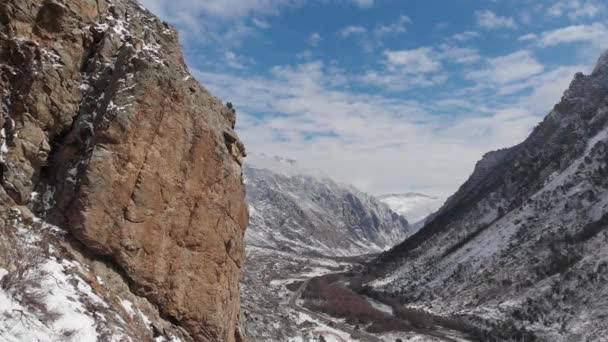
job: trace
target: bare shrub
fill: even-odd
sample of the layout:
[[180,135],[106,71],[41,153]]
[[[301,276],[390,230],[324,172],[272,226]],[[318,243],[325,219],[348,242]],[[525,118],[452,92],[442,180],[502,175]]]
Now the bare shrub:
[[313,279],[306,288],[303,294],[303,298],[308,299],[305,303],[304,306],[311,310],[324,312],[332,316],[346,319],[347,323],[354,325],[371,323],[367,330],[376,333],[399,330],[408,330],[409,326],[403,322],[396,319],[375,308],[366,300],[360,295],[341,284],[334,282],[339,278],[333,277],[321,277]]
[[[37,317],[43,322],[51,322],[61,318],[58,313],[50,311],[44,301],[44,295],[41,286],[47,274],[40,268],[49,257],[50,235],[40,230],[38,225],[33,222],[23,223],[19,210],[11,210],[10,223],[0,228],[0,245],[2,252],[0,257],[4,262],[8,272],[0,281],[0,288],[13,295],[21,305],[36,313]],[[23,312],[22,317],[27,316]]]

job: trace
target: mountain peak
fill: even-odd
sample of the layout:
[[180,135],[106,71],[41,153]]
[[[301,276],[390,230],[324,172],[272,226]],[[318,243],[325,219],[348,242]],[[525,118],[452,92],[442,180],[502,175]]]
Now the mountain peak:
[[599,58],[594,69],[593,74],[601,73],[606,70],[608,70],[608,50],[606,50]]

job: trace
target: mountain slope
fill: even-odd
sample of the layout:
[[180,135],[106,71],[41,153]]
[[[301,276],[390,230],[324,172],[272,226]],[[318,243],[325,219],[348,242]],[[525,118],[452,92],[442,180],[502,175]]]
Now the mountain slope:
[[250,224],[246,236],[246,244],[301,253],[312,253],[330,256],[348,256],[375,253],[388,249],[408,236],[410,231],[406,219],[393,212],[383,203],[349,186],[340,185],[328,178],[309,170],[302,170],[292,161],[272,157],[252,156],[245,165],[245,173],[248,199],[250,211]]
[[608,82],[608,53],[604,53],[591,75],[577,74],[562,99],[523,143],[512,148],[489,153],[478,163],[472,175],[419,232],[380,257],[367,274],[374,280],[369,283],[377,290],[400,298],[404,304],[421,306],[432,311],[459,317],[485,330],[489,339],[558,341],[597,340],[608,335],[608,321],[605,316],[608,303],[608,251],[605,247],[608,240]]

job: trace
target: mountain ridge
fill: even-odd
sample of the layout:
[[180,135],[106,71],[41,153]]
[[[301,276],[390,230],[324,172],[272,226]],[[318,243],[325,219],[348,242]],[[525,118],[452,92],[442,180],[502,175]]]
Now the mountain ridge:
[[[607,286],[591,286],[606,276],[599,273],[608,258],[600,246],[608,237],[605,218],[608,211],[608,185],[605,180],[608,137],[608,54],[604,53],[590,75],[576,74],[561,100],[523,143],[510,148],[488,153],[477,164],[471,176],[419,232],[379,257],[369,270],[370,284],[379,291],[400,297],[406,304],[419,305],[435,312],[459,316],[485,329],[489,337],[508,340],[520,336],[550,341],[567,341],[580,338],[592,338],[608,331],[608,325],[598,317]],[[590,307],[580,306],[591,298],[597,299]],[[562,308],[569,307],[574,314],[570,314]]]
[[[372,196],[359,191],[352,186],[347,186],[337,183],[330,178],[315,171],[306,170],[302,172],[294,167],[294,162],[289,163],[290,169],[268,167],[267,162],[259,163],[245,164],[245,177],[251,216],[250,228],[246,234],[247,243],[262,247],[281,248],[289,248],[303,252],[315,252],[331,256],[340,255],[344,256],[351,255],[374,253],[387,249],[407,235],[409,225],[406,219],[393,212],[386,206]],[[270,157],[274,161],[284,160],[277,157]]]

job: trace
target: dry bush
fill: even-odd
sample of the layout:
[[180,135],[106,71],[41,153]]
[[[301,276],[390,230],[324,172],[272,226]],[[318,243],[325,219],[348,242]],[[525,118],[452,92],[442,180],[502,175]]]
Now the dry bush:
[[[50,235],[40,231],[38,226],[31,222],[27,225],[22,224],[20,212],[11,210],[10,223],[0,228],[0,260],[3,260],[8,273],[0,281],[0,288],[13,295],[22,306],[35,313],[42,322],[51,322],[60,318],[59,314],[49,310],[44,302],[44,293],[40,287],[47,274],[40,268],[49,257]],[[27,235],[19,232],[24,229],[28,229]],[[23,312],[22,317],[27,316]]]
[[419,328],[429,328],[434,326],[436,316],[429,313],[425,311],[420,309],[416,309],[405,307],[401,307],[394,311],[396,316],[406,320],[411,323],[414,327]]
[[347,322],[354,325],[371,323],[368,331],[376,333],[399,330],[407,330],[408,326],[405,323],[393,318],[381,311],[375,308],[366,300],[360,295],[341,284],[335,282],[338,278],[324,277],[312,279],[303,294],[303,298],[308,299],[305,303],[304,306],[311,310],[323,312],[332,316],[346,319]]

